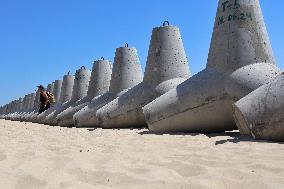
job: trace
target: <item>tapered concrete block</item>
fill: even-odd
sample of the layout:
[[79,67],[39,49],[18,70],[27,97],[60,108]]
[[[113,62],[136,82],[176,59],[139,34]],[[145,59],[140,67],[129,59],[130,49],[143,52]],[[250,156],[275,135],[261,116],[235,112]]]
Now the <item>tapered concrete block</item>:
[[71,100],[75,77],[72,74],[71,76],[69,71],[68,74],[63,76],[63,81],[62,85],[60,98],[59,103],[64,103]]
[[28,108],[28,111],[32,110],[34,106],[34,102],[36,97],[36,93],[31,93],[28,100],[28,106],[27,104]]
[[150,130],[160,132],[170,132],[174,131],[191,132],[216,132],[236,129],[232,114],[231,105],[243,97],[264,84],[271,82],[277,76],[281,74],[281,70],[275,66],[275,62],[270,43],[263,19],[260,7],[258,0],[219,0],[218,8],[211,43],[207,65],[206,69],[197,74],[162,96],[143,107],[143,111]]
[[125,127],[140,127],[146,125],[142,109],[143,106],[176,86],[187,79],[190,75],[188,66],[188,62],[183,45],[179,29],[178,27],[172,26],[167,21],[160,27],[153,28],[150,44],[143,82],[129,90],[124,94],[120,96],[97,111],[96,116],[99,118],[102,128]]
[[7,120],[13,120],[14,115],[16,110],[17,104],[17,100],[13,100],[12,102],[11,100],[11,106],[9,112],[9,113],[6,117]]
[[61,112],[77,103],[77,101],[79,101],[83,99],[87,96],[87,92],[89,84],[91,73],[91,71],[86,69],[83,65],[81,68],[76,71],[75,76],[73,88],[72,93],[71,100],[64,103],[63,104],[56,107],[55,108],[53,112],[46,116],[46,117],[43,121],[43,123],[51,125],[56,125],[57,123],[57,118],[56,120],[57,115],[61,113]]
[[59,114],[56,117],[58,125],[63,126],[74,126],[73,117],[74,114],[81,109],[87,105],[93,98],[106,92],[109,90],[110,83],[112,70],[112,65],[108,60],[104,60],[104,58],[101,59],[94,62],[92,71],[89,85],[87,95],[86,97],[79,101],[78,101],[74,104]]
[[59,102],[60,100],[61,93],[62,83],[64,81],[60,80],[55,80],[54,85],[54,90],[53,88],[54,92],[54,97],[56,102]]
[[103,106],[109,102],[113,100],[118,96],[122,95],[129,89],[133,87],[142,81],[143,77],[141,67],[136,48],[132,47],[128,47],[128,44],[126,44],[125,47],[121,47],[116,49],[110,84],[109,91],[96,97],[86,106],[75,114],[74,115],[74,122],[76,127],[96,127],[100,125],[96,116],[96,111]]
[[27,113],[30,109],[31,103],[34,103],[30,101],[32,101],[33,98],[34,100],[35,94],[36,93],[32,93],[30,98],[28,100],[29,104],[29,108],[27,109],[25,106],[27,99],[24,98],[26,97],[22,98],[20,105],[19,103],[19,109],[17,113],[17,115],[15,115],[13,120],[17,121],[21,121],[21,119],[22,115],[26,114],[26,111]]
[[264,140],[279,141],[284,142],[284,78],[284,72],[282,75],[278,76],[275,80],[268,84],[266,84],[257,89],[240,100],[233,105],[234,119],[242,135],[246,135],[251,136],[255,139]]
[[36,96],[34,102],[34,106],[32,110],[27,112],[25,116],[22,117],[23,121],[34,122],[35,122],[36,118],[39,114],[38,112],[40,105],[40,93],[38,92],[36,92]]
[[23,119],[21,119],[23,115],[27,114],[28,112],[32,111],[34,105],[34,101],[35,99],[36,93],[31,93],[26,96],[26,98],[24,97],[25,98],[20,98],[18,102],[17,112],[15,114],[13,118],[13,120],[17,121],[21,121]]

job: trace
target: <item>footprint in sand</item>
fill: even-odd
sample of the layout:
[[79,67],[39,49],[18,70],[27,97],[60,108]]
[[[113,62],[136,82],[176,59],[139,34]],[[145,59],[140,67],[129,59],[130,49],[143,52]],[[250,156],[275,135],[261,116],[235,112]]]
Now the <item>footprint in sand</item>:
[[207,171],[206,168],[198,165],[188,164],[176,161],[174,161],[170,163],[165,167],[170,167],[168,168],[172,169],[180,175],[184,177],[191,177],[198,176],[202,174],[206,174]]

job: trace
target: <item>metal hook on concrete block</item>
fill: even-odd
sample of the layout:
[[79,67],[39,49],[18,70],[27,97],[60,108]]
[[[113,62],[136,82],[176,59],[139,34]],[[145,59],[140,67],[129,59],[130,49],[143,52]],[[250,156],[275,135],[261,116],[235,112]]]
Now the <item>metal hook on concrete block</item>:
[[171,26],[170,25],[169,21],[164,21],[163,23],[163,27],[167,26]]

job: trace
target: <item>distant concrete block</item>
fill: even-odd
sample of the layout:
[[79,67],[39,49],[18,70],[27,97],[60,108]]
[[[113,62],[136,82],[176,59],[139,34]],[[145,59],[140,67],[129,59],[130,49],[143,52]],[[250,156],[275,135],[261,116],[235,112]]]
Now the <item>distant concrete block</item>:
[[46,116],[46,117],[42,122],[46,124],[52,125],[56,125],[57,123],[57,121],[56,116],[66,109],[73,105],[78,101],[85,98],[86,97],[90,79],[91,73],[91,71],[86,69],[83,65],[81,68],[76,71],[75,76],[74,84],[73,86],[71,100],[66,102],[62,104],[57,104],[59,105],[55,106],[52,112]]

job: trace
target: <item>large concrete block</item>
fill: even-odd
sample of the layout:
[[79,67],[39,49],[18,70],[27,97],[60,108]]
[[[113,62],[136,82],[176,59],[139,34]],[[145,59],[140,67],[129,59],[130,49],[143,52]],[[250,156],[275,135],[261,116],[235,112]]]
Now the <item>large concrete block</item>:
[[13,120],[20,120],[20,118],[27,110],[27,104],[30,100],[30,93],[29,95],[25,95],[23,98],[19,98],[21,99],[21,102],[19,102],[18,111],[17,110],[17,115],[14,116]]
[[58,106],[54,108],[54,111],[47,115],[45,119],[44,118],[43,123],[51,125],[55,125],[57,124],[57,120],[56,118],[58,114],[59,114],[66,109],[77,103],[77,101],[79,101],[83,99],[87,96],[87,92],[89,84],[91,73],[91,71],[86,69],[83,65],[81,68],[76,71],[75,76],[73,88],[72,93],[71,100],[59,105]]
[[22,120],[21,117],[27,113],[31,111],[32,111],[33,107],[36,94],[37,93],[32,93],[27,95],[26,100],[24,96],[24,98],[20,98],[18,102],[17,112],[15,114],[13,118],[13,120],[17,121],[21,121]]
[[140,127],[146,125],[142,109],[143,106],[176,86],[187,79],[190,75],[188,66],[188,62],[183,45],[179,29],[178,27],[172,26],[166,21],[161,27],[157,27],[153,29],[150,44],[143,82],[129,90],[125,93],[98,110],[96,116],[100,119],[100,124],[103,128],[124,127]]
[[116,49],[110,84],[109,91],[96,97],[86,106],[75,114],[74,115],[74,122],[76,127],[95,127],[99,126],[98,124],[98,120],[96,116],[96,111],[103,106],[114,99],[118,96],[122,95],[129,89],[133,87],[142,81],[143,76],[136,48],[132,47],[128,47],[128,44],[126,44],[125,47],[121,47]]
[[237,125],[242,135],[246,135],[251,136],[255,139],[265,140],[280,141],[284,142],[284,77],[284,72],[282,75],[278,76],[275,80],[268,84],[266,84],[257,89],[240,100],[233,105],[234,118]]
[[73,117],[74,114],[81,109],[87,105],[93,98],[106,92],[109,90],[110,83],[112,70],[112,65],[108,60],[104,60],[103,56],[102,59],[94,62],[89,85],[87,95],[86,97],[79,101],[78,101],[68,108],[59,114],[58,114],[56,118],[57,120],[57,124],[61,126],[74,126]]
[[231,105],[249,93],[262,85],[270,82],[277,76],[281,74],[281,70],[276,67],[270,43],[263,19],[260,7],[258,0],[219,0],[218,8],[209,53],[207,68],[147,105],[143,109],[146,120],[151,131],[166,132],[176,131],[189,132],[215,132],[236,129],[232,114]]
[[54,94],[53,92],[55,100],[57,102],[61,101],[60,100],[61,93],[62,83],[64,81],[60,80],[55,80],[54,85],[54,90],[53,88]]
[[72,74],[71,76],[69,71],[68,74],[63,76],[63,81],[62,85],[60,98],[59,103],[64,103],[71,100],[75,77]]

